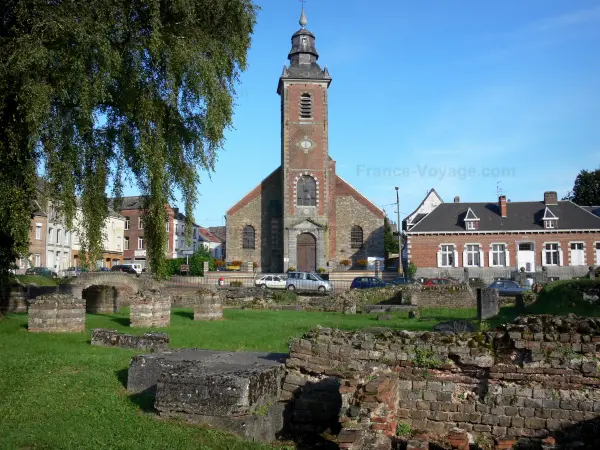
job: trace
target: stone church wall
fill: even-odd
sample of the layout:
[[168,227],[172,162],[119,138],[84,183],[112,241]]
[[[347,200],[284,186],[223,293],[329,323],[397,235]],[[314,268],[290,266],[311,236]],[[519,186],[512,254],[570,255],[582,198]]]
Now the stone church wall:
[[[261,206],[262,194],[258,195],[237,211],[235,214],[227,216],[227,236],[228,252],[227,257],[228,261],[240,260],[245,262],[250,261],[256,262],[262,266],[261,256],[262,226],[262,210]],[[255,249],[242,249],[243,230],[246,225],[250,225],[254,227],[255,231]]]
[[[349,259],[355,262],[360,259],[365,259],[370,256],[373,257],[385,257],[384,250],[384,222],[383,217],[378,217],[369,209],[355,198],[348,195],[336,197],[336,258],[337,262],[345,259]],[[352,249],[350,245],[351,228],[355,225],[360,226],[363,230],[363,247],[360,249]]]

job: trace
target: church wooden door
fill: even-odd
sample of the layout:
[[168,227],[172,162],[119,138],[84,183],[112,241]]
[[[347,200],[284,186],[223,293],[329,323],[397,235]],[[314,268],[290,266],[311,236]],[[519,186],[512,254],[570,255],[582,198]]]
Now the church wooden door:
[[316,272],[316,239],[310,233],[303,233],[298,236],[297,245],[297,257],[298,265],[297,270],[304,272]]

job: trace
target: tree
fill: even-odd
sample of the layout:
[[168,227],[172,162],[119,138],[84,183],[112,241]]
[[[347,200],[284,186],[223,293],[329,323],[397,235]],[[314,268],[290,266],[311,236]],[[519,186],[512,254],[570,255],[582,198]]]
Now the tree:
[[82,215],[81,246],[93,262],[102,252],[102,228],[108,213],[107,186],[111,186],[113,195],[120,198],[125,184],[135,183],[146,199],[144,228],[148,244],[148,262],[158,278],[165,276],[166,204],[173,200],[174,188],[181,192],[188,222],[185,228],[191,232],[191,212],[196,202],[200,170],[213,171],[218,150],[223,146],[225,128],[231,126],[236,84],[247,63],[247,56],[258,8],[248,0],[6,0],[0,6],[0,193],[0,278],[5,279],[14,260],[27,252],[30,217],[34,209],[36,177],[39,172],[47,182],[49,198],[59,204],[68,226],[72,224],[76,208],[76,196],[81,198]]
[[572,191],[570,191],[564,199],[566,200],[570,200],[580,206],[595,206],[600,205],[600,169],[593,171],[582,170],[578,175],[575,180],[574,186]]
[[398,253],[399,246],[398,245],[398,237],[394,235],[393,231],[388,218],[385,216],[384,223],[384,246],[386,253]]

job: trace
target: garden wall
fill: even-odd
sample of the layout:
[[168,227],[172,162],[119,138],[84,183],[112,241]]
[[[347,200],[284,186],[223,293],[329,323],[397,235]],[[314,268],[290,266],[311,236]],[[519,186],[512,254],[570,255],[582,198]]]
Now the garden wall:
[[291,342],[283,398],[291,402],[290,420],[292,429],[319,432],[341,426],[340,448],[364,448],[366,441],[390,442],[399,422],[413,430],[423,430],[442,436],[457,426],[480,438],[516,437],[523,444],[535,444],[551,434],[563,439],[579,439],[591,448],[600,448],[598,424],[600,416],[600,374],[597,355],[600,350],[600,319],[574,317],[528,316],[495,331],[458,334],[421,333],[383,329],[355,332],[318,328]]

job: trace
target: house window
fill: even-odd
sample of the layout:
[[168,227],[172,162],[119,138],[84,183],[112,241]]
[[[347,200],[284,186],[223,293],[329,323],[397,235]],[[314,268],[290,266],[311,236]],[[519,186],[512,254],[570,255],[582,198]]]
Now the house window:
[[130,219],[129,217],[125,217],[125,223],[124,228],[125,230],[129,230],[130,228]]
[[300,119],[312,119],[312,99],[311,94],[307,93],[302,93],[300,99]]
[[166,223],[166,231],[169,232],[170,230],[170,223],[168,220]]
[[492,244],[492,255],[491,266],[506,266],[506,244]]
[[304,176],[300,177],[297,183],[297,206],[316,206],[316,182],[314,178],[305,174]]
[[138,249],[143,249],[144,247],[144,238],[142,237],[138,237]]
[[123,238],[124,246],[124,250],[129,250],[129,237],[125,237]]
[[454,256],[455,250],[453,245],[442,245],[441,248],[441,266],[444,267],[453,267],[454,265]]
[[559,265],[559,249],[557,243],[551,243],[545,245],[545,251],[544,249],[545,257],[545,265]]
[[243,232],[243,249],[255,249],[255,230],[252,226],[248,225],[244,227]]
[[466,245],[466,255],[465,266],[470,267],[475,267],[480,266],[480,249],[479,245]]
[[548,229],[554,229],[555,227],[555,220],[546,220],[544,221],[545,225],[545,228]]
[[35,238],[38,240],[41,240],[42,236],[42,228],[41,224],[36,224]]
[[138,217],[138,229],[143,229],[143,222],[142,217]]
[[351,232],[351,248],[361,248],[363,244],[363,231],[361,227],[356,225],[352,227]]
[[467,221],[466,224],[466,229],[469,230],[475,230],[476,228],[475,223],[472,221]]
[[61,236],[61,230],[57,230],[56,237],[56,243],[57,245],[60,244]]
[[41,256],[40,254],[36,254],[35,257],[35,267],[40,267],[41,265]]

